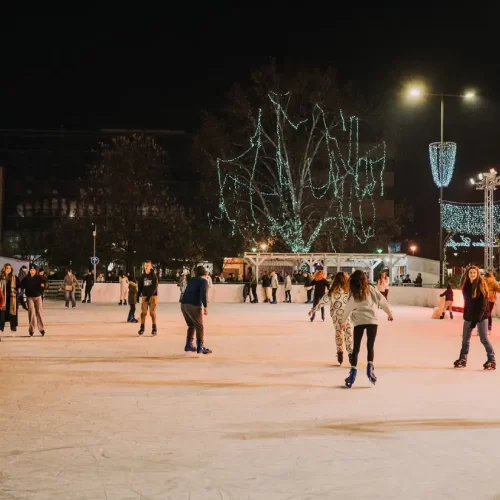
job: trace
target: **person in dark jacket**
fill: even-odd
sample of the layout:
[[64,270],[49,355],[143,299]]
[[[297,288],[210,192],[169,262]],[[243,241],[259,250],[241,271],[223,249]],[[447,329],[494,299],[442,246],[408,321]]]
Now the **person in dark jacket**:
[[23,278],[19,285],[20,287],[25,293],[27,297],[28,305],[29,331],[29,335],[33,337],[35,328],[37,325],[41,336],[45,335],[43,320],[43,305],[42,296],[44,288],[44,280],[37,272],[37,268],[31,267],[28,276]]
[[306,272],[304,272],[303,275],[303,281],[307,294],[307,299],[305,303],[308,304],[313,302],[312,299],[313,288],[311,276]]
[[[203,314],[208,315],[208,307],[207,298],[208,284],[205,278],[206,271],[203,266],[196,267],[196,277],[189,280],[181,300],[181,311],[188,327],[185,348],[185,352],[195,352],[203,354],[209,354],[213,352],[204,346],[204,337]],[[197,347],[193,345],[195,330],[197,339]]]
[[129,315],[128,316],[127,322],[136,323],[139,321],[135,317],[136,306],[138,291],[138,286],[136,280],[134,276],[130,274],[128,278],[129,282],[128,287]]
[[[325,272],[322,270],[318,270],[315,274],[313,279],[310,283],[314,290],[313,311],[325,294],[327,289],[329,288],[329,284],[325,277]],[[320,306],[321,311],[321,315],[323,322],[325,319],[324,306]],[[315,318],[315,312],[313,312],[310,317],[310,321],[313,322]]]
[[487,355],[487,360],[482,367],[487,370],[492,370],[496,369],[495,354],[492,346],[488,338],[488,319],[489,315],[488,290],[485,280],[480,275],[479,270],[475,265],[468,268],[466,277],[463,283],[462,291],[464,300],[464,317],[462,347],[460,353],[459,359],[454,362],[455,368],[461,368],[466,366],[470,341],[473,329],[477,326],[481,342],[485,348]]
[[[27,311],[29,309],[28,308],[25,301],[24,294],[24,293],[20,287],[18,290],[18,305],[21,305],[22,308]],[[19,272],[17,280],[17,282],[19,285],[28,274],[26,266],[22,266]]]
[[84,298],[81,303],[91,303],[91,291],[94,285],[94,278],[93,273],[89,270],[82,280],[82,286],[85,285],[85,291]]
[[446,290],[441,295],[440,293],[440,297],[445,297],[445,306],[443,312],[440,317],[440,319],[444,319],[446,311],[449,311],[450,317],[450,319],[453,319],[453,309],[452,311],[453,303],[453,292],[451,284],[448,284]]
[[144,272],[139,279],[138,284],[138,296],[142,297],[141,310],[141,325],[138,334],[143,336],[145,329],[145,322],[148,310],[149,310],[152,321],[152,330],[151,335],[157,336],[156,311],[158,296],[158,277],[152,269],[152,264],[149,260],[144,263]]
[[268,272],[264,272],[262,276],[262,280],[261,280],[265,298],[264,302],[266,303],[270,303],[272,298],[271,277],[266,273]]
[[43,303],[45,291],[46,292],[48,290],[49,286],[48,279],[44,272],[43,268],[40,268],[38,272],[38,273],[42,280],[43,286],[42,293],[41,298],[42,296],[42,301]]

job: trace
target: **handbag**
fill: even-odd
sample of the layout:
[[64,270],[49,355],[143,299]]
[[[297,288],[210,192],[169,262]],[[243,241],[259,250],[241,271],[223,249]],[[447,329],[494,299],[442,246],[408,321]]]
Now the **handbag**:
[[73,285],[65,285],[65,291],[73,291]]

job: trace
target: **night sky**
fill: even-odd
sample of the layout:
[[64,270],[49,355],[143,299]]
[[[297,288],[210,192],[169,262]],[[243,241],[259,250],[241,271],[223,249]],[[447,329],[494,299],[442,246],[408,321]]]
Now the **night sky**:
[[262,8],[196,10],[194,4],[186,11],[129,15],[119,12],[116,19],[95,14],[76,17],[36,17],[24,16],[4,18],[1,32],[2,52],[0,87],[0,128],[160,128],[196,132],[202,109],[216,108],[233,82],[245,80],[251,70],[275,58],[277,64],[296,64],[337,68],[342,80],[354,82],[381,110],[393,133],[391,148],[395,150],[396,198],[406,198],[414,205],[416,218],[412,231],[432,234],[438,231],[437,189],[433,185],[428,158],[428,143],[439,140],[439,99],[430,99],[417,106],[405,104],[400,95],[403,85],[410,80],[424,80],[431,92],[460,93],[467,88],[474,88],[481,97],[474,103],[464,103],[457,99],[446,100],[445,139],[458,142],[457,170],[444,198],[459,201],[480,201],[482,196],[467,185],[467,179],[488,166],[500,164],[500,58],[498,54],[498,22],[500,8],[481,3],[482,8],[441,8],[417,2],[414,6],[403,8],[335,8],[332,2],[326,11],[318,4],[304,4],[299,10]]

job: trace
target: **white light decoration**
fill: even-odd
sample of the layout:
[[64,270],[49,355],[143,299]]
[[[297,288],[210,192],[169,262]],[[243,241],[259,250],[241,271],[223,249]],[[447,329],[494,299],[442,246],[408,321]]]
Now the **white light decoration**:
[[[455,233],[480,236],[484,236],[485,227],[484,214],[484,204],[460,204],[448,202],[443,202],[442,206],[443,210],[442,224],[443,228],[451,231]],[[494,234],[500,234],[500,204],[495,203],[493,207],[494,216],[493,221]]]
[[455,163],[457,147],[456,143],[450,142],[437,142],[429,144],[429,152],[432,174],[434,182],[439,188],[448,186],[451,180],[453,174]]

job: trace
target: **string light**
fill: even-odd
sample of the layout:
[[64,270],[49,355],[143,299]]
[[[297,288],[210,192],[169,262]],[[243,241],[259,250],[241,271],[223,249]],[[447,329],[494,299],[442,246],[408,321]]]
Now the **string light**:
[[454,170],[457,148],[456,143],[450,142],[439,143],[439,142],[429,144],[429,152],[432,174],[435,184],[439,187],[447,187],[451,180]]
[[[456,233],[471,235],[478,235],[483,236],[485,231],[484,216],[484,204],[458,204],[447,202],[443,204],[443,213],[442,222],[443,228]],[[500,204],[494,204],[493,208],[494,210],[494,234],[500,234]]]
[[[263,111],[259,108],[254,132],[250,138],[248,147],[240,154],[229,159],[218,158],[216,162],[219,188],[219,214],[231,222],[233,229],[248,237],[254,235],[279,236],[293,252],[308,252],[323,231],[337,231],[340,239],[353,234],[362,244],[373,237],[376,214],[374,198],[384,194],[383,174],[386,161],[386,147],[384,141],[364,153],[360,153],[359,134],[359,120],[356,116],[344,117],[341,110],[337,116],[326,112],[317,104],[313,106],[311,117],[294,122],[287,113],[292,97],[291,93],[279,94],[271,92],[268,97],[274,113],[267,120],[275,123],[272,131],[263,125]],[[297,144],[303,144],[303,149],[298,150]],[[289,151],[291,143],[295,149]]]

